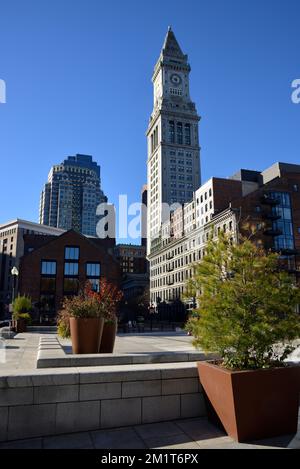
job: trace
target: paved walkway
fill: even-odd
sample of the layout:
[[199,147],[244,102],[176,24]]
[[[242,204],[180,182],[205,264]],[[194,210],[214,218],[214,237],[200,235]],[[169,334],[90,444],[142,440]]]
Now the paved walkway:
[[[130,334],[121,334],[117,336],[114,353],[121,354],[174,351],[181,351],[194,352],[195,350],[191,343],[192,339],[183,332],[167,332],[163,333],[155,332],[156,333]],[[0,360],[0,375],[8,371],[20,369],[26,371],[35,369],[39,342],[40,337],[54,336],[54,333],[37,333],[30,332],[17,334],[14,339],[9,340],[5,340],[5,360]],[[69,339],[65,340],[59,339],[66,353],[71,353],[71,342]]]
[[150,449],[162,448],[171,450],[178,449],[189,449],[193,450],[208,449],[278,449],[283,448],[300,449],[300,424],[297,435],[290,435],[248,443],[237,443],[214,426],[208,422],[206,418],[192,419],[120,428],[112,430],[102,430],[23,440],[0,444],[0,449],[107,449]]

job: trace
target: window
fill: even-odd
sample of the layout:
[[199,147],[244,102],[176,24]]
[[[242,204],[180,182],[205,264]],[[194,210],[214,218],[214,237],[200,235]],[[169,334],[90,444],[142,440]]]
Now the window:
[[183,126],[181,122],[178,122],[176,127],[177,135],[177,143],[181,145],[183,144]]
[[67,276],[77,276],[78,274],[78,263],[74,262],[75,263],[65,262],[64,271],[64,275]]
[[190,124],[185,124],[184,129],[185,127],[185,145],[191,145],[191,139]]
[[170,88],[169,91],[171,95],[180,96],[182,96],[182,90],[180,89],[174,88]]
[[41,277],[41,284],[40,289],[41,293],[54,293],[55,291],[55,284],[56,280],[55,277]]
[[90,277],[89,281],[91,285],[93,291],[95,292],[99,292],[100,290],[100,281],[99,279],[91,278]]
[[175,126],[174,121],[169,121],[169,143],[175,143]]
[[255,208],[255,212],[258,213],[262,212],[261,211],[261,207],[260,206],[256,206]]
[[87,263],[86,266],[86,273],[87,277],[100,277],[100,263]]
[[76,294],[78,293],[79,283],[77,278],[65,278],[64,281],[64,293],[67,294]]
[[55,296],[52,294],[41,294],[40,297],[40,312],[47,313],[51,312],[55,312]]
[[68,260],[78,260],[79,258],[79,247],[75,247],[69,246],[71,247],[65,247],[65,259]]
[[44,275],[51,275],[55,276],[56,274],[56,261],[42,261],[41,268],[41,274]]

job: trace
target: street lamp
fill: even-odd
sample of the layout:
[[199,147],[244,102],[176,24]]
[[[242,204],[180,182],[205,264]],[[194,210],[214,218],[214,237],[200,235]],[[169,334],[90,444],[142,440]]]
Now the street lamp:
[[16,279],[19,274],[19,272],[17,268],[17,267],[14,266],[11,270],[11,274],[13,275],[13,287],[12,302],[12,304],[15,298]]

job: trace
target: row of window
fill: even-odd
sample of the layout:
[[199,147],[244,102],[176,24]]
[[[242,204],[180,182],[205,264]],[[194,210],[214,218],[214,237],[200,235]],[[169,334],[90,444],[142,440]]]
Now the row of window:
[[174,157],[170,159],[170,163],[172,164],[176,164],[176,163],[180,165],[182,165],[186,164],[186,166],[192,166],[192,160],[189,159],[185,160],[180,159],[176,160]]
[[212,196],[212,190],[210,187],[209,191],[204,193],[204,197],[202,194],[199,199],[198,197],[196,201],[198,203],[196,204],[203,203],[203,200],[207,200],[207,198]]
[[191,173],[193,172],[192,167],[186,167],[186,168],[183,166],[178,166],[180,167],[174,166],[170,166],[170,171],[174,172],[178,171],[180,174],[180,172],[183,173],[186,171],[186,173]]
[[170,177],[170,179],[174,181],[175,180],[177,179],[181,181],[187,180],[185,181],[192,181],[192,175],[188,174],[189,175],[177,174],[179,175],[173,174],[171,174]]
[[183,124],[182,122],[178,122],[177,121],[176,126],[174,121],[169,121],[169,128],[168,137],[169,143],[176,143],[182,145],[183,143],[186,145],[191,145],[191,128],[190,124]]
[[[43,260],[41,264],[41,274],[44,276],[56,276],[57,266],[56,261],[49,261]],[[79,272],[78,262],[65,262],[64,267],[64,276],[77,276]],[[86,265],[86,275],[89,277],[100,277],[100,263],[91,263],[87,262]]]
[[[41,294],[55,294],[56,290],[56,277],[41,277],[40,290]],[[68,278],[67,277],[63,279],[63,291],[65,295],[72,294],[77,294],[79,289],[79,282],[78,278],[73,277]],[[93,291],[99,291],[100,285],[100,279],[90,278],[88,280],[91,284]]]

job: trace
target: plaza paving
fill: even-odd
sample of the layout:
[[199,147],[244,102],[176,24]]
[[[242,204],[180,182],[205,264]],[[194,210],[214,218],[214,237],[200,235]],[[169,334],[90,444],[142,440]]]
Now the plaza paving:
[[202,417],[193,419],[181,420],[119,428],[111,430],[103,430],[77,433],[7,442],[0,444],[0,449],[160,449],[187,449],[191,450],[210,449],[300,449],[300,423],[297,435],[289,435],[247,443],[237,443]]
[[[127,334],[120,334],[116,339],[116,343],[114,353],[119,354],[162,352],[183,352],[181,351],[191,352],[196,351],[192,345],[192,339],[183,332],[166,332],[163,333]],[[40,338],[49,336],[53,337],[56,334],[50,333],[29,332],[16,335],[14,339],[5,340],[5,361],[0,361],[0,374],[13,370],[30,370],[36,368],[36,361],[39,342]],[[70,340],[60,340],[66,353],[71,353],[71,344]]]
[[[180,420],[118,428],[107,430],[98,430],[76,433],[27,439],[0,443],[0,449],[19,448],[49,448],[126,449],[161,448],[170,449],[234,449],[238,448],[245,449],[294,448],[300,449],[300,424],[296,435],[289,435],[256,442],[242,443],[237,443],[209,422],[205,417]],[[178,351],[194,351],[191,338],[182,332],[173,333],[140,334],[122,334],[117,337],[115,352],[121,354],[128,353]],[[43,334],[31,332],[17,335],[14,339],[6,340],[6,358],[4,362],[0,362],[0,375],[15,373],[19,371],[28,371],[36,369],[36,358],[40,337],[47,337],[51,333]],[[63,344],[66,352],[70,352],[70,341],[65,340]]]

